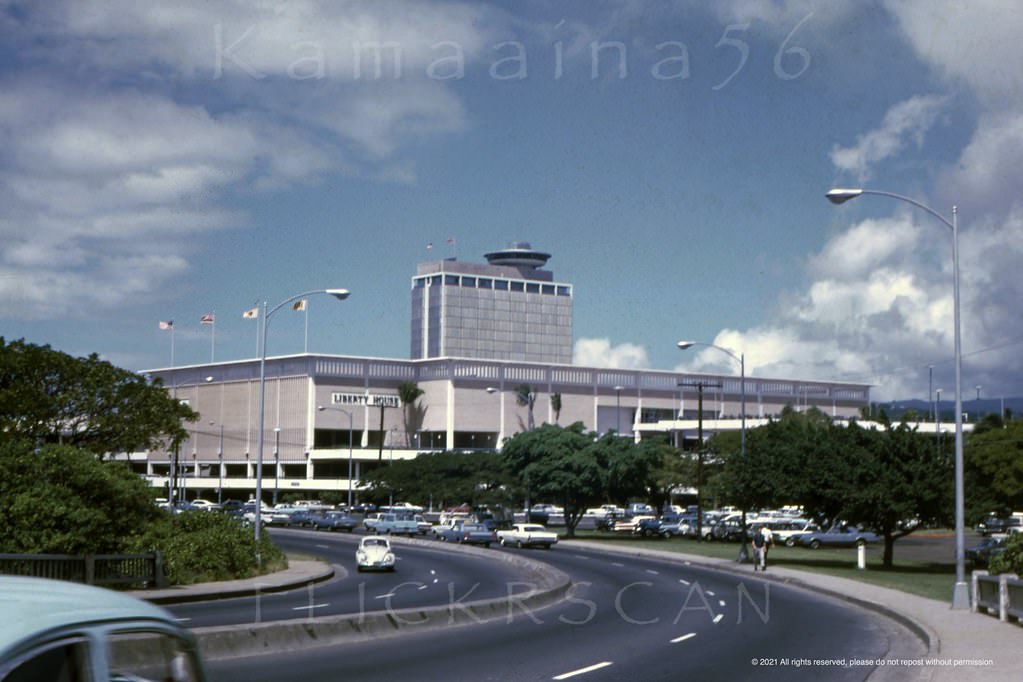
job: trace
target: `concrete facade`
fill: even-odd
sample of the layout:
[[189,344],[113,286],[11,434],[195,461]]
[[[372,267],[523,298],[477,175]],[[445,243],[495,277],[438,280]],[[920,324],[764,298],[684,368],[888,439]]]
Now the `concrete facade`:
[[[263,478],[264,499],[270,500],[273,490],[309,493],[355,489],[364,472],[395,459],[410,458],[427,451],[489,449],[529,426],[528,409],[517,404],[515,388],[527,384],[535,395],[534,424],[582,422],[587,428],[601,433],[612,430],[638,439],[664,433],[674,440],[694,439],[697,427],[697,390],[692,383],[721,384],[703,392],[703,426],[705,434],[740,428],[741,385],[737,376],[680,373],[667,371],[590,368],[568,365],[456,358],[401,360],[328,355],[305,354],[267,358]],[[185,425],[190,435],[177,454],[179,485],[208,497],[245,498],[253,491],[258,447],[259,361],[255,359],[147,371],[200,414],[199,422]],[[856,416],[869,402],[869,385],[860,384],[757,378],[746,378],[748,428],[790,406],[800,409],[815,407],[837,418]],[[148,475],[153,486],[167,486],[174,454],[166,450],[131,454],[135,470]],[[397,403],[398,386],[405,381],[415,382],[424,392],[417,413],[408,412]],[[563,409],[555,415],[550,398],[559,393]],[[349,461],[354,475],[348,479]]]

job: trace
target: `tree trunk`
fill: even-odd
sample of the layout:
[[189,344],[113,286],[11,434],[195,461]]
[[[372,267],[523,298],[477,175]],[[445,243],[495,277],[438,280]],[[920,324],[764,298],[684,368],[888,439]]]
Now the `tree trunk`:
[[884,531],[884,543],[883,564],[884,568],[888,569],[892,568],[893,562],[895,535],[890,531]]

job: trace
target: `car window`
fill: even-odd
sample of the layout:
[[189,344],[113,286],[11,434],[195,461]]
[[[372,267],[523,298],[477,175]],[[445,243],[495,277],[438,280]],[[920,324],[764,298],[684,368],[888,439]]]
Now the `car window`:
[[48,682],[90,682],[92,678],[89,671],[88,646],[84,638],[78,637],[49,643],[12,662],[9,666],[0,666],[0,681],[5,682],[36,682],[44,680]]
[[194,682],[200,679],[195,660],[187,644],[179,638],[164,633],[132,631],[113,633],[108,640],[108,651],[110,675],[111,682],[136,682],[141,681],[164,682]]

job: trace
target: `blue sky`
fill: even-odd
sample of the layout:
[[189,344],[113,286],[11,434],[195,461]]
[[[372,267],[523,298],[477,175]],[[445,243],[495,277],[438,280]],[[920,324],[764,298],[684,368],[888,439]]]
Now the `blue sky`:
[[[952,392],[951,231],[908,204],[867,196],[836,209],[822,195],[833,186],[863,186],[912,196],[948,216],[960,206],[965,397],[1021,394],[1023,218],[1017,198],[1023,149],[1020,77],[1022,15],[997,2],[817,2],[813,0],[494,2],[387,0],[336,2],[0,2],[0,333],[81,355],[93,353],[135,371],[170,364],[170,335],[157,322],[173,319],[176,364],[209,361],[211,327],[198,324],[203,313],[215,312],[217,360],[254,357],[256,328],[241,312],[313,288],[346,287],[353,295],[340,305],[323,296],[309,300],[309,351],[407,358],[410,278],[418,262],[452,255],[472,261],[515,240],[554,254],[548,267],[575,287],[575,362],[589,365],[731,371],[735,364],[713,348],[681,354],[674,345],[682,337],[745,352],[749,374],[872,383],[878,399],[927,397],[929,365],[946,399]],[[270,326],[270,354],[303,351],[304,317],[282,309]],[[363,45],[387,45],[380,73]]]

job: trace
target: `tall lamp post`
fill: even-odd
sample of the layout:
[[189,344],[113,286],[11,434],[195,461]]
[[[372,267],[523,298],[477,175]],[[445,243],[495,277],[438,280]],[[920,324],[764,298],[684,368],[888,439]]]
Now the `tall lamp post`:
[[259,408],[257,462],[256,473],[254,537],[257,544],[257,563],[261,563],[258,546],[261,538],[262,518],[262,486],[265,416],[265,368],[268,324],[273,314],[287,304],[305,297],[320,294],[330,295],[339,300],[346,300],[351,293],[346,289],[319,289],[308,291],[289,297],[269,310],[265,300],[262,305],[262,343],[259,370]]
[[337,411],[347,416],[349,420],[348,467],[348,501],[347,506],[350,513],[353,501],[353,492],[352,488],[353,474],[353,445],[352,441],[353,437],[353,416],[350,411],[337,408],[330,408],[323,406],[318,406],[316,410],[321,411],[329,410]]
[[[713,344],[682,340],[677,343],[679,349],[684,351],[694,346],[703,346],[717,349],[739,363],[740,371],[741,415],[740,446],[740,456],[745,461],[746,441],[746,390],[744,353],[738,354],[726,348]],[[749,557],[745,542],[745,512],[743,512],[743,523],[742,544],[739,557],[740,561],[744,561]]]
[[[218,460],[218,504],[222,504],[223,470],[223,456],[224,452],[223,448],[224,438],[224,428],[223,424],[219,424],[219,437]],[[213,420],[208,423],[212,426],[216,424]]]
[[621,393],[624,389],[624,386],[617,385],[612,388],[616,393],[616,416],[617,420],[616,425],[616,431],[615,435],[618,436],[621,434],[620,425],[620,403]]
[[828,200],[837,205],[866,194],[888,197],[908,203],[932,215],[951,230],[953,243],[952,247],[954,306],[955,423],[955,543],[956,579],[952,599],[951,609],[967,609],[970,605],[968,586],[965,580],[965,542],[963,456],[961,370],[961,349],[960,292],[958,229],[958,206],[952,205],[952,219],[948,219],[933,209],[911,198],[890,192],[864,189],[847,189],[835,188],[825,194]]

